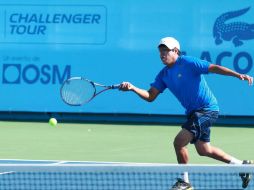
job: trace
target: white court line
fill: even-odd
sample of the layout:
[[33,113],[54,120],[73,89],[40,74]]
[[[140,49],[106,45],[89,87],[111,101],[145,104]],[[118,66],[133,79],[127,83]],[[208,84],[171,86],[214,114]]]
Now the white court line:
[[66,163],[68,163],[68,161],[59,161],[59,162],[48,164],[46,165],[60,165]]
[[9,171],[5,172],[1,172],[0,175],[3,175],[15,173],[15,171]]
[[[92,160],[84,161],[80,161],[74,160],[76,161],[68,160],[63,161],[61,160],[37,160],[15,159],[0,159],[0,163],[0,164],[4,164],[5,163],[1,163],[3,161],[20,162],[15,164],[24,164],[21,162],[33,162],[30,164],[33,164],[37,162],[54,162],[52,163],[41,163],[39,164],[46,165],[50,165],[54,164],[58,165],[59,163],[63,164],[64,163],[69,163],[73,164],[78,163],[90,164],[90,163],[94,164],[98,163],[96,164],[149,164],[151,163],[143,163],[137,162],[139,163],[133,162],[117,162],[101,161],[90,161]],[[157,163],[153,163],[151,164],[156,164]]]

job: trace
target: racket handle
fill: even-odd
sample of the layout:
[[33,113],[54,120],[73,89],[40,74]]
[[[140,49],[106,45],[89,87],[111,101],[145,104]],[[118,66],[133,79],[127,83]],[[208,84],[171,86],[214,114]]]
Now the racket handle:
[[112,85],[111,88],[112,89],[118,89],[120,86],[120,84],[114,84],[116,85]]

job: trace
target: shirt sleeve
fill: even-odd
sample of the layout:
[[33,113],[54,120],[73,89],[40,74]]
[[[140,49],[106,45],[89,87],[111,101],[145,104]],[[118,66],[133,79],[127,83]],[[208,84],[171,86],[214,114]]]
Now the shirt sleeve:
[[193,60],[193,67],[194,71],[200,74],[208,74],[209,72],[209,67],[211,63],[207,61],[196,58],[196,59]]
[[156,77],[153,83],[149,84],[152,85],[150,86],[156,88],[161,94],[166,88],[166,86],[162,79],[163,77],[163,72],[161,71]]

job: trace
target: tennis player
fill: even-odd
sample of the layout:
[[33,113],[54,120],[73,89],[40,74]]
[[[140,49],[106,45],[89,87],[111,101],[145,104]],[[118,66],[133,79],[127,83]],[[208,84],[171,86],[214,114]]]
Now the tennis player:
[[[189,159],[188,151],[186,146],[190,143],[195,145],[197,152],[200,156],[206,156],[230,164],[250,164],[253,162],[247,160],[243,161],[235,158],[226,153],[220,149],[211,145],[210,142],[210,128],[218,117],[219,109],[216,98],[208,86],[204,77],[204,74],[213,73],[235,77],[243,81],[247,81],[249,85],[253,85],[253,77],[243,74],[238,73],[225,67],[214,64],[208,62],[194,57],[181,55],[179,42],[174,38],[170,37],[166,37],[161,39],[158,47],[161,60],[165,66],[157,75],[149,90],[141,89],[128,82],[123,82],[120,86],[120,90],[125,91],[132,91],[148,102],[152,102],[161,93],[167,88],[175,95],[185,109],[186,110],[187,120],[182,126],[182,128],[176,136],[174,140],[174,146],[177,158],[179,164],[187,164]],[[179,178],[172,188],[172,190],[192,190],[193,188],[189,181],[188,173],[184,171],[182,178]],[[243,184],[242,183],[243,188],[247,187],[251,177],[250,174],[240,174]]]

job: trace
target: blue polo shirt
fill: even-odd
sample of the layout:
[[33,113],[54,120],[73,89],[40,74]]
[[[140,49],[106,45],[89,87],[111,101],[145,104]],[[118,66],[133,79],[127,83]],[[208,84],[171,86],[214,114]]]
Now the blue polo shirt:
[[161,93],[167,88],[173,93],[183,106],[186,110],[186,114],[190,114],[193,110],[202,110],[219,111],[218,103],[215,97],[208,86],[204,77],[203,74],[208,74],[208,70],[210,63],[206,61],[196,58],[188,56],[179,56],[174,65],[170,68],[166,66],[159,72],[151,86],[157,89]]

